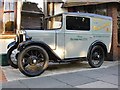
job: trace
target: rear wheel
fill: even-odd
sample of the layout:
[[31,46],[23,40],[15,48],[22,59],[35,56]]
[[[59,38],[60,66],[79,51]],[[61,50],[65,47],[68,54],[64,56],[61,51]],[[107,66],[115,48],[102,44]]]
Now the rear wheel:
[[20,71],[25,75],[30,77],[37,76],[43,73],[47,67],[48,66],[49,58],[47,53],[42,47],[38,46],[30,46],[26,48],[19,54],[18,59],[18,66]]
[[94,68],[100,67],[103,63],[105,58],[105,53],[102,47],[98,45],[96,46],[94,46],[90,52],[89,56],[88,57],[88,61],[90,66]]

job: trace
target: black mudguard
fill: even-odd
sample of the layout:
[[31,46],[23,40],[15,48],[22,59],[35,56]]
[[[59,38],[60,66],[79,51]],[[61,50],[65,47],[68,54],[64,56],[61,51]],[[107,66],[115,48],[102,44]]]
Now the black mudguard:
[[16,41],[11,42],[9,45],[8,43],[7,49],[8,49],[14,46],[17,48],[18,44]]
[[91,56],[90,55],[90,53],[93,47],[97,45],[103,46],[101,47],[103,48],[105,52],[105,56],[107,57],[107,55],[108,51],[106,45],[102,42],[97,40],[91,44],[88,51],[87,57]]
[[32,45],[36,45],[40,46],[46,50],[49,56],[50,60],[61,60],[61,58],[55,54],[55,52],[45,43],[41,41],[37,41],[27,40],[29,41],[25,41],[19,44],[18,47],[18,51],[20,51],[20,52],[26,48],[27,47]]

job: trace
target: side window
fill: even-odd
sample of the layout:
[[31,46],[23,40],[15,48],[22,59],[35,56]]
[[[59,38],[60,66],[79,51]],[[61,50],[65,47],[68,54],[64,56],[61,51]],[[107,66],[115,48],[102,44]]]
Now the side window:
[[78,30],[89,31],[90,29],[90,18],[83,17],[71,16],[67,16],[66,19],[66,29],[69,30]]
[[60,14],[60,15],[48,18],[47,23],[47,29],[50,30],[60,29],[62,26],[62,14]]

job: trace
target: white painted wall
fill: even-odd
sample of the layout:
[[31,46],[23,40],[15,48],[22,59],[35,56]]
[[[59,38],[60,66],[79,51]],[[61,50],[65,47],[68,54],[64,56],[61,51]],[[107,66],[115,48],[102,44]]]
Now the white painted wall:
[[62,3],[55,3],[55,9],[54,10],[55,14],[54,12],[55,15],[60,13],[67,12],[69,11],[66,9],[60,7],[62,7]]
[[12,42],[13,41],[15,40],[13,39],[0,39],[0,54],[7,54],[7,48],[8,44]]

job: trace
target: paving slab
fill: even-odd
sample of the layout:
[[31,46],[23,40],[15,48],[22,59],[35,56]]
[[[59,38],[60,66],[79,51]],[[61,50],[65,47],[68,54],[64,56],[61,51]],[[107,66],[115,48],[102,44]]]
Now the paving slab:
[[0,65],[0,82],[6,82],[7,81],[4,73]]
[[116,72],[116,68],[118,71],[117,66],[113,66],[115,67],[104,68],[106,69],[93,70],[89,71],[77,72],[76,74],[78,75],[87,76],[87,77],[96,79],[102,81],[116,85],[118,85],[118,74],[117,76],[118,72],[117,70]]
[[[41,78],[36,78],[32,79],[20,80],[20,82],[29,88],[48,88],[61,87],[61,86],[66,87],[66,85],[66,84],[58,81],[50,77],[45,77]],[[70,87],[68,84],[67,86]]]
[[60,85],[58,86],[53,87],[55,88],[75,88],[75,87],[68,85]]
[[75,86],[80,85],[87,83],[93,82],[97,81],[97,80],[86,77],[82,76],[79,75],[79,76],[75,74],[70,73],[68,74],[57,75],[51,76],[51,77],[65,83],[69,85]]
[[113,69],[105,68],[101,68],[103,69],[93,70],[96,72],[103,73],[101,74],[113,75],[118,75],[118,69]]
[[97,82],[94,82],[82,85],[76,86],[78,88],[118,88],[118,86],[116,85],[110,84],[105,82],[99,81],[95,81]]
[[109,77],[109,75],[106,77],[97,78],[98,80],[109,83],[116,85],[118,85],[118,77],[114,75],[110,75]]
[[[98,70],[103,68],[104,70],[104,68],[112,66],[117,64],[119,62],[115,62],[105,61],[101,67],[99,68],[91,68],[87,62],[85,61],[81,62],[73,63],[61,63],[63,64],[55,63],[49,64],[49,65],[48,69],[41,75],[37,77],[40,77],[49,76],[61,74],[74,72],[83,71]],[[2,71],[3,70],[5,75],[8,82],[11,81],[25,79],[30,79],[28,78],[32,79],[31,77],[27,77],[20,72],[19,69],[15,69],[10,66],[6,66],[8,67],[2,67]]]
[[0,82],[0,90],[2,89],[2,82]]
[[12,81],[14,82],[10,82],[4,83],[2,84],[2,88],[29,88],[27,87],[23,84],[18,81]]
[[92,78],[95,79],[103,77],[107,77],[109,75],[107,74],[102,73],[98,72],[93,71],[95,70],[92,70],[88,71],[81,71],[83,72],[79,71],[73,74],[75,74],[79,76],[80,75],[86,77]]
[[21,73],[20,72],[18,69],[14,69],[10,67],[3,67],[3,71],[4,71],[8,81],[8,83],[4,83],[4,87],[19,88],[73,88],[77,86],[77,87],[81,86],[80,87],[85,85],[89,86],[89,84],[101,86],[97,84],[103,84],[103,89],[105,86],[104,85],[108,85],[106,87],[107,88],[110,84],[113,88],[118,86],[118,69],[117,62],[106,62],[99,68],[90,68],[86,62],[84,62],[82,67],[78,65],[82,65],[82,64],[83,63],[78,64],[59,64],[55,64],[50,66],[42,75],[35,77],[27,77]]

